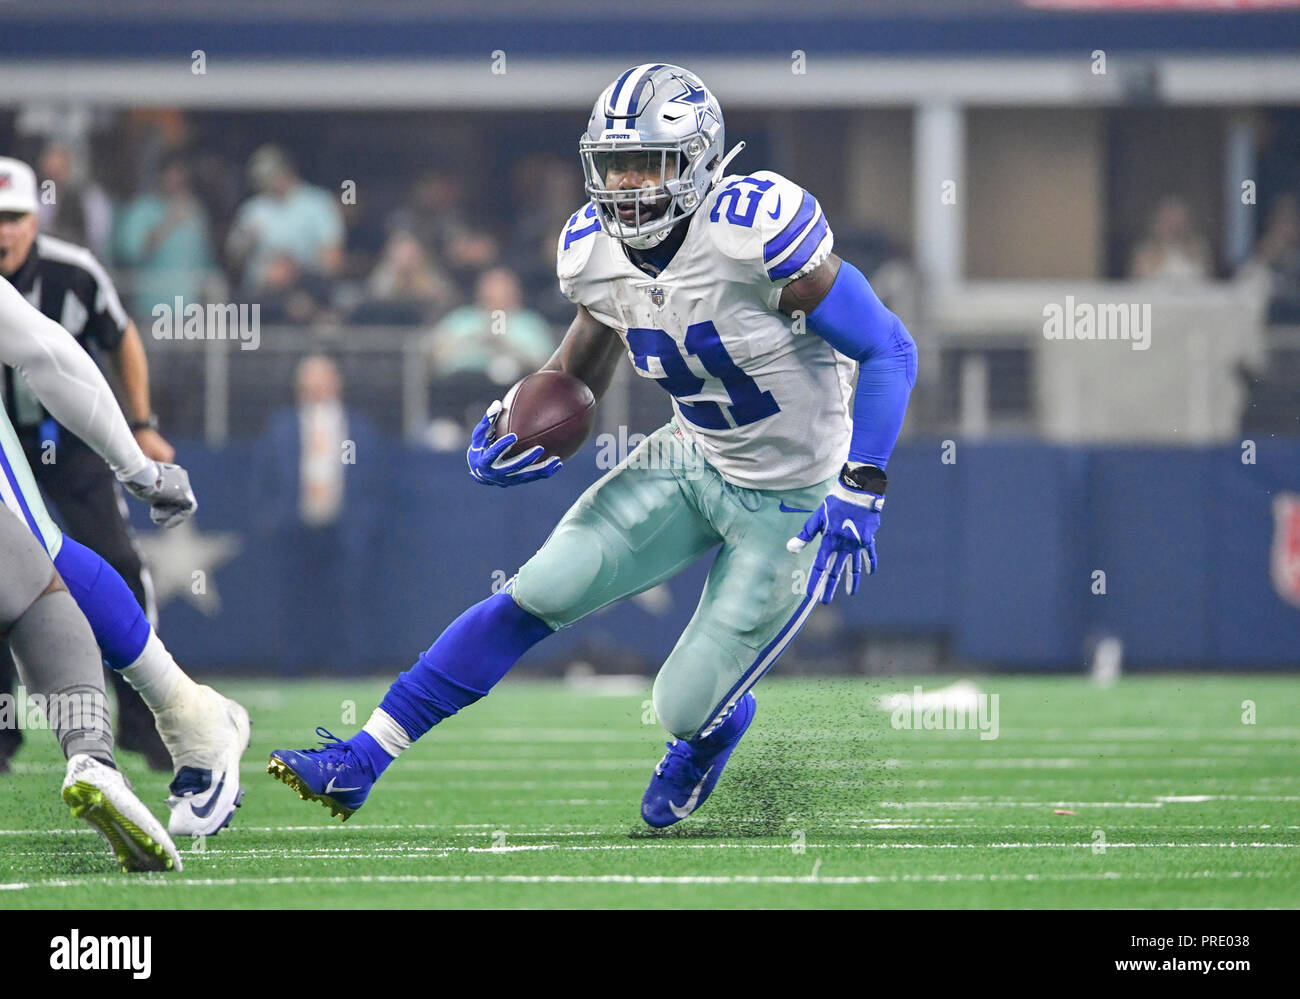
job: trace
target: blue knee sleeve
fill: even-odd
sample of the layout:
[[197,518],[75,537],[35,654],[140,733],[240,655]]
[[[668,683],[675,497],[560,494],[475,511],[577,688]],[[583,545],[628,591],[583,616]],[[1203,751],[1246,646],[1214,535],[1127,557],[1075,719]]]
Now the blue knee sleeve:
[[125,581],[100,555],[64,535],[61,549],[54,563],[73,598],[89,622],[104,659],[113,670],[121,670],[132,664],[141,655],[150,634],[149,622]]
[[484,696],[528,649],[552,632],[548,624],[519,607],[504,590],[469,608],[444,631],[410,670],[399,675],[379,706],[413,739],[418,739],[437,723]]

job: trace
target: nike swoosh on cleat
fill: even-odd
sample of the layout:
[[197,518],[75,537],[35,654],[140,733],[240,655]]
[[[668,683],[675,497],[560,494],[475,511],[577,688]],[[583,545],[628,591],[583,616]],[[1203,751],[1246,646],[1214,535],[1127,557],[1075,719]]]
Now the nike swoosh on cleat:
[[772,212],[768,213],[770,218],[774,220],[779,217],[781,206],[781,197],[779,194],[776,208]]
[[223,772],[221,778],[216,787],[212,792],[206,804],[201,806],[191,804],[191,809],[194,815],[199,818],[205,818],[210,815],[218,800],[226,778],[225,772]]
[[802,513],[809,514],[813,511],[805,509],[789,507],[783,501],[779,502],[779,512],[794,513]]
[[324,794],[331,794],[337,792],[345,792],[359,790],[360,786],[354,787],[335,787],[335,780],[337,779],[332,777],[324,790]]
[[696,806],[704,784],[714,767],[710,767],[695,787],[686,802],[680,807],[669,801],[669,808],[678,819],[684,818],[691,814]]

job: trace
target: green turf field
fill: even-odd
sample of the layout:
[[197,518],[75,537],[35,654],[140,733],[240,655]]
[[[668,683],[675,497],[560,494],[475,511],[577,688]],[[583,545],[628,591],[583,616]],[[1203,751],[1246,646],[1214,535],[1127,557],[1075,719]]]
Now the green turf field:
[[[639,800],[665,738],[642,709],[649,692],[599,693],[555,683],[505,682],[492,696],[436,730],[391,768],[364,808],[344,825],[263,773],[271,748],[313,746],[316,723],[349,735],[359,724],[339,721],[350,700],[362,722],[387,682],[232,682],[221,686],[248,706],[254,718],[253,743],[242,772],[248,794],[232,828],[200,844],[183,841],[184,874],[122,876],[97,835],[73,821],[57,796],[63,768],[49,732],[33,732],[0,787],[0,887],[5,908],[492,907],[1295,907],[1300,899],[1300,685],[1293,677],[1203,677],[1125,678],[1102,690],[1081,679],[982,678],[980,688],[999,697],[999,738],[983,741],[972,731],[896,730],[876,700],[916,681],[768,679],[760,687],[758,716],[705,809],[666,833],[653,834],[639,821]],[[165,821],[166,776],[146,774],[137,756],[121,760],[142,796]],[[1243,724],[1243,701],[1254,702],[1255,724]]]

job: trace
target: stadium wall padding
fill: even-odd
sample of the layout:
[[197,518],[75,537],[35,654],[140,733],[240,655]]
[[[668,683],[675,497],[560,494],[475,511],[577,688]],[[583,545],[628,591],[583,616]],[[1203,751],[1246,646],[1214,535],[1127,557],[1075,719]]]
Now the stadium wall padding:
[[[1242,448],[1067,447],[1031,442],[957,443],[955,463],[944,464],[940,442],[903,444],[891,460],[888,504],[878,539],[880,570],[851,600],[842,591],[831,606],[818,609],[789,654],[797,658],[801,643],[843,655],[848,672],[864,636],[939,639],[951,659],[980,666],[1057,670],[1082,669],[1094,639],[1111,634],[1123,640],[1126,667],[1268,668],[1300,665],[1300,608],[1280,597],[1270,576],[1275,494],[1300,491],[1300,441],[1259,441],[1255,464],[1242,464]],[[187,580],[204,571],[204,595],[174,583],[164,597],[160,630],[181,661],[197,669],[268,673],[341,672],[404,669],[462,609],[487,596],[541,545],[568,505],[598,476],[595,445],[576,456],[551,481],[505,490],[478,485],[468,477],[461,454],[436,454],[375,440],[351,468],[347,513],[339,530],[305,539],[294,527],[295,501],[272,495],[247,471],[267,465],[258,445],[236,443],[218,451],[183,441],[178,450],[200,497],[196,539],[237,546],[238,553],[213,563],[191,539],[177,544],[151,527],[142,505],[133,504],[137,528],[170,564],[160,578]],[[694,610],[711,555],[659,591],[601,611],[535,648],[529,664],[592,657],[630,672],[656,670]],[[1105,573],[1105,593],[1093,593],[1097,571]],[[791,535],[803,520],[792,514]]]

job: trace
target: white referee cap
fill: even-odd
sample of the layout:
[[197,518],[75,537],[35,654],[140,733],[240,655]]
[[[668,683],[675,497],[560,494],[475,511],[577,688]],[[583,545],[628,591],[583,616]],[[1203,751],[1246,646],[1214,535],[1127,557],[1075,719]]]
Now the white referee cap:
[[29,165],[17,159],[0,157],[0,212],[16,212],[29,213],[38,211],[37,188],[36,176]]

